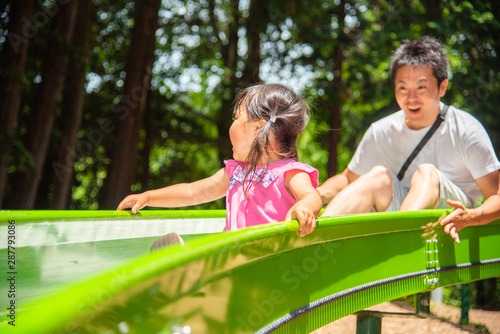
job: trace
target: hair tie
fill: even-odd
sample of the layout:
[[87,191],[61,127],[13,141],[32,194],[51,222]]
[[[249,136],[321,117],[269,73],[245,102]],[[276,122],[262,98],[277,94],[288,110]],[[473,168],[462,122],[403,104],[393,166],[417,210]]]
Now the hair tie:
[[269,120],[272,124],[273,123],[276,121],[276,115],[272,115]]

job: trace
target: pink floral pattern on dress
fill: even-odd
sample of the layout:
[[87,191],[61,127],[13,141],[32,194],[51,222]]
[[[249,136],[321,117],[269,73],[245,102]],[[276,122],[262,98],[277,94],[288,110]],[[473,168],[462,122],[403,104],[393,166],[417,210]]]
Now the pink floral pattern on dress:
[[247,181],[251,181],[258,182],[266,188],[274,181],[278,178],[278,174],[272,171],[265,169],[258,169],[249,173],[249,175],[247,170],[243,170],[239,165],[235,170],[232,176],[230,176],[230,180],[229,189],[231,189],[238,184],[242,184],[245,179],[245,177],[248,173]]

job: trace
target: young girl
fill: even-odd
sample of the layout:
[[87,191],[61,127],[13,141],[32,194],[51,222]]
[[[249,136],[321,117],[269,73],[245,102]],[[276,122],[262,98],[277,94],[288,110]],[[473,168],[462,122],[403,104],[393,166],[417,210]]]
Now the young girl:
[[296,144],[297,137],[305,129],[308,119],[306,103],[290,89],[280,84],[270,84],[252,86],[242,91],[237,97],[234,110],[234,120],[229,132],[233,150],[233,160],[224,161],[226,166],[210,177],[187,184],[178,184],[126,197],[119,205],[117,210],[131,208],[134,213],[146,206],[176,207],[187,206],[208,202],[226,196],[226,207],[227,213],[225,231],[231,231],[249,226],[295,219],[299,220],[301,237],[313,232],[316,226],[315,219],[323,205],[316,188],[318,184],[318,171],[310,166],[299,162]]

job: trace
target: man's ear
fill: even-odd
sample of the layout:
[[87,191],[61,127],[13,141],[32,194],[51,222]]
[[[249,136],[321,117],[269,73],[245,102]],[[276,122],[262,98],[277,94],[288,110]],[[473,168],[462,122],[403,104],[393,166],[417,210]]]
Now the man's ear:
[[444,79],[441,83],[439,89],[439,96],[443,98],[446,92],[447,88],[449,82],[448,79]]

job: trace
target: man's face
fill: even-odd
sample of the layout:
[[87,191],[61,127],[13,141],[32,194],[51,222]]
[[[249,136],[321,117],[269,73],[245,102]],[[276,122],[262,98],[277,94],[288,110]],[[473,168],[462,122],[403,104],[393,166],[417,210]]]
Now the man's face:
[[397,70],[395,78],[395,97],[398,104],[405,113],[405,117],[406,125],[411,129],[416,130],[424,128],[432,125],[440,112],[440,98],[444,96],[449,81],[446,78],[438,87],[437,80],[434,76],[430,67],[426,66],[417,66],[406,65]]

